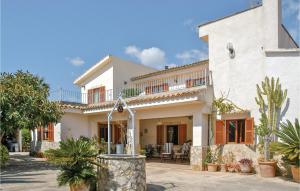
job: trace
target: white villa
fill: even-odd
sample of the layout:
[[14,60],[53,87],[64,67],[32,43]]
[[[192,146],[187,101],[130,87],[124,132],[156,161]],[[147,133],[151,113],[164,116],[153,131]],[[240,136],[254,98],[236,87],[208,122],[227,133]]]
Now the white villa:
[[[261,5],[212,21],[199,25],[199,38],[208,43],[208,59],[185,65],[162,70],[158,70],[109,55],[97,63],[76,79],[73,83],[81,88],[80,100],[76,103],[67,98],[78,96],[64,91],[61,102],[65,112],[60,122],[47,127],[35,129],[37,150],[43,151],[48,148],[57,146],[59,141],[64,140],[69,137],[77,138],[81,136],[90,137],[95,137],[103,141],[108,141],[107,116],[121,90],[129,107],[135,111],[135,129],[136,147],[138,151],[149,145],[153,147],[158,147],[170,142],[174,144],[174,148],[180,147],[184,142],[191,141],[191,147],[189,156],[192,169],[197,170],[202,170],[206,148],[211,145],[223,144],[223,152],[233,151],[237,156],[257,157],[257,152],[255,147],[256,139],[254,132],[254,124],[258,124],[260,115],[255,101],[256,91],[256,84],[260,84],[266,76],[280,78],[283,88],[288,89],[288,101],[284,108],[285,114],[282,119],[288,119],[292,121],[296,118],[300,118],[300,49],[281,22],[281,0],[264,0]],[[111,141],[113,145],[124,142],[125,127],[131,128],[126,107],[123,112],[113,112]],[[225,95],[237,105],[247,111],[243,112],[235,112],[218,117],[212,106],[213,98],[218,98]]]

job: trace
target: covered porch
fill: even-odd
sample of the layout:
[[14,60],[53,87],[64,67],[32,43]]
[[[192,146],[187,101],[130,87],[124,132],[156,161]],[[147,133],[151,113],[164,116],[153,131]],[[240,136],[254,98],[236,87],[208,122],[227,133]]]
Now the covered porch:
[[166,162],[164,161],[173,162],[177,162],[178,160],[181,162],[189,162],[190,154],[190,147],[192,146],[193,134],[193,116],[183,116],[181,117],[155,118],[153,119],[144,119],[140,120],[140,145],[141,149],[146,155],[149,160],[153,161],[157,161]]

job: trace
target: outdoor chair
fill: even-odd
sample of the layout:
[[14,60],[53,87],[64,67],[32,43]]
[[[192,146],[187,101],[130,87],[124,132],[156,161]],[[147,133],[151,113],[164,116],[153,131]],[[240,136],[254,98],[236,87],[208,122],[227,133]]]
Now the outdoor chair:
[[173,155],[173,143],[165,143],[164,146],[163,152],[161,154],[161,162],[163,162],[165,160],[171,160]]
[[186,143],[188,142],[184,143],[179,151],[179,152],[174,153],[174,158],[176,163],[178,159],[180,159],[182,163],[183,160],[189,160],[190,150],[190,143]]
[[145,154],[147,158],[152,158],[154,149],[153,148],[151,144],[147,144],[149,145],[146,145],[145,150]]

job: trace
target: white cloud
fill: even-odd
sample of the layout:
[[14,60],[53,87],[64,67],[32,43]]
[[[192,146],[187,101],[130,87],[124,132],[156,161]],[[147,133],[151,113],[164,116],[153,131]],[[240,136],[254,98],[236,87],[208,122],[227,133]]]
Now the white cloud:
[[75,66],[80,66],[84,64],[85,64],[85,62],[82,58],[78,57],[71,58],[67,57],[66,60],[67,61],[71,64]]
[[194,20],[189,18],[190,19],[186,19],[183,23],[183,27],[184,26],[188,28],[193,32],[196,32],[197,34],[197,30],[198,31],[195,23]]
[[207,59],[207,51],[204,51],[195,49],[191,49],[191,50],[184,51],[180,53],[176,54],[176,58],[180,60],[181,60],[182,64],[187,64],[197,61]]
[[132,45],[125,48],[125,53],[132,56],[137,58],[141,63],[145,65],[150,66],[157,68],[161,68],[167,64],[166,59],[165,52],[162,50],[156,47],[152,47],[147,49],[141,49],[133,45]]

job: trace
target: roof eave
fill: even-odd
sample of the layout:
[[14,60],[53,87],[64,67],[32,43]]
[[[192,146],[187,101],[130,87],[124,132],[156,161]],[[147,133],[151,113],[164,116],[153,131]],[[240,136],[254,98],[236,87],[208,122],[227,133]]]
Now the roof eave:
[[92,74],[93,74],[94,71],[98,68],[103,66],[103,64],[110,61],[112,57],[111,55],[108,55],[106,56],[96,64],[90,68],[84,73],[73,82],[74,84],[79,86]]

